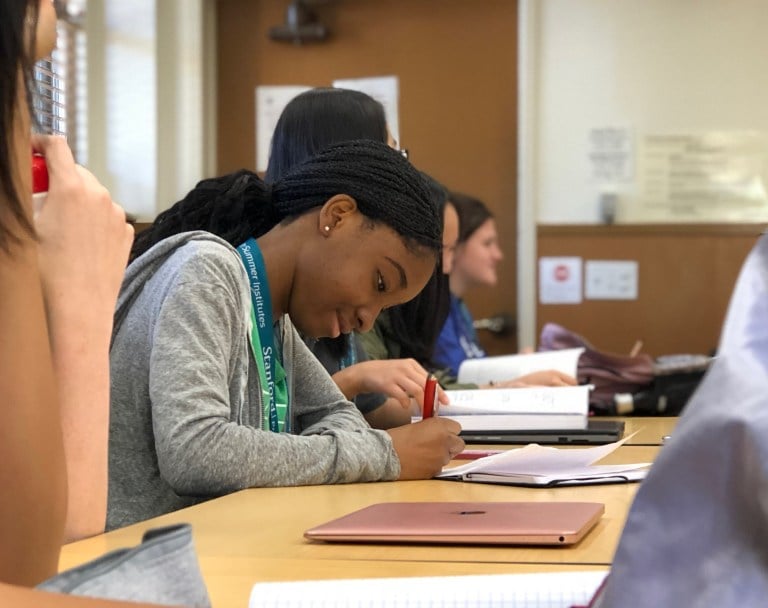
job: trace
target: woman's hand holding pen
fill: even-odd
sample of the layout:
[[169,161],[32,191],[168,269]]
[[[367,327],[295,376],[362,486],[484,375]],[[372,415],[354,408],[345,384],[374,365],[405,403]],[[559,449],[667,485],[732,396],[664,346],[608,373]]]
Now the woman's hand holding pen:
[[458,435],[462,427],[456,422],[446,418],[433,417],[416,423],[388,430],[401,464],[400,480],[418,479],[426,479],[434,476],[457,454],[463,451],[465,443]]
[[[374,360],[357,363],[333,375],[334,380],[348,399],[352,399],[357,395],[363,393],[382,393],[397,400],[405,409],[411,409],[412,399],[421,405],[424,395],[424,388],[428,373],[415,359],[393,359],[391,360]],[[438,386],[438,399],[441,404],[447,404],[449,400],[444,390]]]

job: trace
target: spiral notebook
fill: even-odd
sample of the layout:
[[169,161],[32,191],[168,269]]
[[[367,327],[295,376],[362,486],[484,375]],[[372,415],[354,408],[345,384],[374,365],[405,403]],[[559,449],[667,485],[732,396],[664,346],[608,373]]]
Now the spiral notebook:
[[373,608],[486,608],[490,606],[508,606],[516,608],[568,608],[587,605],[605,578],[607,570],[589,571],[488,575],[340,580],[263,583],[254,584],[250,598],[249,608]]

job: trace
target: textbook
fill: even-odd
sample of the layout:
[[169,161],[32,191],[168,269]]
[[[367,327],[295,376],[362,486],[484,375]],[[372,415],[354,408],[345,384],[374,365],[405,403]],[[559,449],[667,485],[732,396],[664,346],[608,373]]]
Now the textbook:
[[354,579],[255,583],[250,596],[249,608],[396,608],[485,608],[491,606],[512,606],[516,608],[568,608],[587,605],[607,575],[607,570],[555,572],[524,574],[497,574],[396,578]]
[[459,367],[457,379],[459,383],[472,383],[480,385],[496,382],[508,381],[533,372],[553,369],[569,375],[575,378],[577,374],[577,367],[578,359],[584,348],[574,348],[526,354],[508,355],[465,359]]
[[572,448],[566,449],[533,444],[477,459],[467,464],[443,469],[435,478],[452,480],[538,487],[548,487],[570,485],[587,485],[639,481],[645,477],[650,463],[642,463],[611,465],[599,465],[593,464],[605,457],[627,440],[623,439],[614,443],[586,448]]
[[450,400],[449,404],[440,408],[439,415],[443,416],[505,414],[578,414],[586,417],[589,407],[589,395],[592,385],[575,386],[508,388],[490,389],[450,390],[446,391]]
[[459,423],[462,429],[462,433],[468,433],[482,431],[500,431],[554,429],[564,430],[587,429],[589,419],[587,415],[579,414],[492,414],[448,415],[441,412],[439,417],[451,419]]

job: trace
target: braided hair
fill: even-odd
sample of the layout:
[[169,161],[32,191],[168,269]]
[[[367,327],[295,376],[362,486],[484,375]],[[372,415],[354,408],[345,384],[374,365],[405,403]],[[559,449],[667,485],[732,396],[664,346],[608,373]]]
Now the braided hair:
[[345,194],[355,199],[361,213],[371,221],[387,225],[401,236],[406,246],[413,251],[423,246],[437,255],[441,246],[442,219],[424,180],[418,171],[396,151],[383,143],[366,140],[356,140],[331,146],[297,166],[272,185],[266,185],[254,172],[243,170],[221,177],[202,180],[186,197],[158,216],[154,224],[138,235],[132,249],[131,261],[162,239],[184,231],[206,230],[237,246],[249,238],[263,235],[279,223],[286,222],[322,205],[335,195]]
[[[274,130],[268,164],[264,178],[266,182],[273,183],[305,159],[328,146],[347,140],[367,139],[384,143],[388,142],[388,135],[385,110],[382,104],[364,92],[346,89],[318,87],[304,92],[293,98],[283,109]],[[326,337],[319,340],[332,356],[340,360],[346,357],[350,343],[349,338],[343,335],[335,338]]]

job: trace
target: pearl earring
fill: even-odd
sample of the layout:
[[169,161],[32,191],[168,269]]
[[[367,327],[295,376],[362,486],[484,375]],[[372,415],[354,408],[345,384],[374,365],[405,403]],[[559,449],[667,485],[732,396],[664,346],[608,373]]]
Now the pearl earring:
[[327,233],[331,232],[330,231],[330,226],[326,225],[325,227],[324,225],[324,231]]

